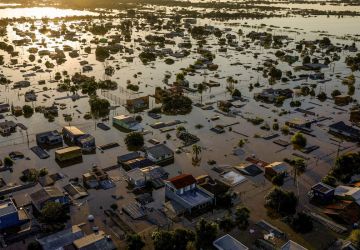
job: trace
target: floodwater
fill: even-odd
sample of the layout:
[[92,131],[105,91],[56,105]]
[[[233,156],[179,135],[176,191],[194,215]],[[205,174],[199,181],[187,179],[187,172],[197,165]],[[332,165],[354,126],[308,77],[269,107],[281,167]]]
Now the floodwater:
[[[107,92],[97,92],[100,97],[107,98],[116,109],[110,113],[110,118],[118,114],[128,114],[124,106],[127,99],[154,94],[155,87],[165,87],[163,80],[165,74],[171,75],[169,83],[174,83],[176,74],[196,61],[200,57],[196,50],[196,40],[186,33],[184,38],[173,38],[177,45],[164,45],[174,51],[179,51],[177,44],[188,38],[193,45],[190,56],[182,59],[176,59],[173,65],[166,65],[163,58],[158,58],[156,62],[145,65],[137,58],[143,48],[141,44],[132,40],[154,33],[161,35],[169,32],[165,30],[154,31],[150,29],[145,20],[132,20],[146,25],[142,30],[133,29],[131,42],[120,41],[125,47],[134,49],[134,54],[122,53],[112,54],[114,58],[103,63],[96,61],[94,52],[97,45],[91,41],[107,36],[95,36],[85,30],[88,20],[48,22],[47,27],[57,31],[64,22],[70,31],[76,32],[76,39],[66,41],[63,37],[55,38],[37,31],[45,24],[40,19],[46,15],[47,17],[95,15],[93,12],[57,9],[53,8],[10,8],[0,10],[0,17],[35,17],[35,42],[30,45],[14,47],[19,53],[16,64],[10,64],[11,57],[4,51],[0,52],[4,57],[5,65],[0,67],[0,73],[14,82],[26,79],[31,82],[31,87],[15,90],[0,84],[0,102],[7,102],[17,107],[25,104],[24,93],[33,89],[38,95],[38,100],[29,104],[35,107],[42,105],[49,106],[55,102],[66,104],[66,110],[59,110],[59,116],[50,124],[40,113],[36,113],[30,118],[6,116],[5,119],[25,124],[28,128],[27,132],[20,130],[8,137],[0,137],[0,155],[3,156],[14,150],[23,151],[32,161],[21,160],[16,162],[14,173],[2,172],[2,177],[8,183],[19,183],[18,177],[25,168],[31,167],[38,168],[47,167],[50,173],[61,172],[70,177],[80,176],[95,163],[104,168],[116,164],[116,156],[128,152],[123,142],[125,134],[112,127],[110,131],[103,131],[95,127],[95,120],[84,120],[83,115],[89,111],[88,97],[75,101],[69,99],[55,100],[59,97],[65,97],[71,93],[59,93],[56,89],[59,82],[53,81],[56,72],[67,72],[70,76],[77,72],[82,72],[80,61],[86,60],[93,68],[92,72],[82,73],[100,80],[108,79],[118,82],[119,89]],[[334,89],[338,89],[343,93],[347,93],[347,87],[340,82],[352,72],[344,63],[346,56],[354,54],[346,51],[341,52],[341,60],[333,63],[330,68],[323,70],[326,79],[333,79],[325,84],[319,84],[315,81],[290,81],[286,84],[278,81],[274,86],[270,86],[267,79],[263,77],[262,72],[252,69],[262,65],[266,59],[276,60],[274,54],[277,49],[265,48],[247,38],[246,34],[254,30],[287,36],[288,49],[292,50],[297,42],[302,40],[321,39],[321,33],[326,33],[335,44],[351,44],[359,33],[358,25],[360,21],[358,17],[346,17],[342,18],[321,16],[308,18],[302,17],[274,18],[259,20],[243,20],[221,21],[198,19],[197,25],[206,24],[221,28],[232,29],[226,33],[236,35],[240,45],[249,42],[250,48],[238,51],[227,45],[228,52],[219,52],[218,40],[213,36],[209,37],[204,47],[216,55],[214,63],[219,65],[217,72],[199,68],[195,74],[186,76],[191,88],[202,81],[219,83],[220,87],[209,88],[202,93],[185,93],[195,102],[211,103],[216,109],[216,101],[230,99],[230,94],[226,91],[227,79],[230,75],[238,82],[235,86],[247,100],[244,107],[240,108],[241,115],[234,118],[221,115],[220,120],[211,122],[210,118],[218,114],[211,110],[205,111],[195,107],[188,116],[163,116],[162,121],[182,120],[189,131],[196,134],[201,139],[199,143],[203,148],[201,167],[192,167],[190,149],[176,156],[176,166],[172,165],[165,168],[172,177],[180,172],[190,172],[196,175],[211,172],[207,160],[216,160],[218,164],[236,165],[247,156],[254,154],[266,161],[275,161],[289,156],[293,151],[289,149],[285,150],[264,139],[255,137],[266,132],[246,121],[248,117],[261,117],[271,126],[275,118],[281,125],[300,114],[293,111],[283,116],[277,115],[283,110],[291,110],[288,99],[282,108],[277,108],[270,104],[263,104],[253,100],[253,95],[266,87],[283,88],[293,88],[307,84],[316,84],[316,94],[324,90],[329,96]],[[83,163],[62,169],[54,162],[54,150],[50,150],[51,158],[44,160],[39,159],[27,148],[35,145],[35,133],[57,129],[69,124],[63,119],[63,114],[71,114],[73,119],[70,123],[95,136],[98,145],[114,142],[122,144],[119,148],[83,157]],[[309,162],[313,162],[316,157],[324,157],[324,169],[331,164],[331,154],[337,150],[337,146],[332,145],[325,127],[335,121],[348,119],[347,112],[335,109],[332,99],[322,103],[315,98],[294,96],[294,100],[302,101],[302,108],[309,108],[319,116],[336,117],[336,120],[324,122],[324,127],[315,127],[314,132],[317,137],[309,137],[309,143],[322,147],[311,155]],[[44,63],[52,60],[46,56],[41,58],[36,53],[36,60],[30,64],[28,49],[35,47],[52,51],[56,48],[62,49],[64,45],[69,45],[81,55],[77,58],[72,58],[65,52],[67,61],[47,72]],[[0,40],[8,42],[22,38],[16,31],[28,31],[32,23],[15,21],[7,26],[7,35]],[[175,138],[175,131],[169,132],[171,139],[166,139],[166,134],[154,129],[153,134],[146,135],[146,140],[154,138],[162,142],[166,141],[167,145],[174,150],[183,144]],[[243,149],[244,153],[240,158],[231,154],[240,139],[245,137],[239,134],[245,135],[248,142]],[[219,136],[209,130],[216,125],[228,125],[236,122],[239,124],[231,126],[234,132],[227,131]],[[146,112],[141,112],[143,120],[142,124],[146,130],[152,130],[149,125],[157,121],[147,116]],[[118,68],[113,76],[105,76],[104,69],[109,65]],[[126,89],[129,80],[133,84],[138,84],[140,89],[138,94]],[[293,71],[293,67],[284,62],[279,61],[278,68],[285,72],[289,70]],[[33,76],[23,76],[34,71],[33,66],[39,66],[45,73],[38,72]],[[117,25],[123,21],[112,17],[102,21]],[[125,61],[124,56],[133,56],[134,60],[131,64]],[[262,86],[250,91],[249,85],[258,83]],[[87,45],[92,47],[92,54],[87,54],[84,49]],[[359,99],[360,92],[357,84],[354,99]],[[38,80],[46,80],[46,85],[38,85]],[[203,124],[203,128],[199,130],[195,128],[195,124]],[[118,30],[112,30],[106,35],[115,35]],[[156,106],[152,97],[149,108]],[[358,72],[354,72],[357,82],[360,81]],[[243,36],[238,35],[239,28],[244,32]],[[321,59],[322,51],[315,53]],[[351,35],[350,39],[343,39],[347,34]],[[100,23],[95,17],[92,23]],[[308,73],[300,71],[293,74]],[[288,140],[290,136],[281,136]],[[112,122],[106,122],[110,127]],[[355,42],[359,49],[360,44]],[[353,146],[350,142],[347,146]],[[298,62],[293,65],[302,64]]]
[[[33,8],[6,8],[0,9],[0,18],[20,18],[18,17],[34,18],[38,19],[47,17],[48,18],[62,17],[73,16],[84,16],[88,15],[90,16],[94,16],[98,15],[97,13],[89,11],[84,11],[68,9],[62,9],[51,7],[35,7]],[[5,5],[0,5],[1,6],[7,6]]]

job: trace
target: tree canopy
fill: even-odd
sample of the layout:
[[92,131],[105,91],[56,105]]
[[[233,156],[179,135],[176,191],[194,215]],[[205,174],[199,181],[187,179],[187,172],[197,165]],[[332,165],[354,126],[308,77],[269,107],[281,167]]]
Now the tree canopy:
[[265,207],[266,207],[274,211],[282,216],[290,215],[295,213],[298,201],[298,200],[294,193],[292,192],[286,191],[280,188],[276,187],[270,191],[265,197]]

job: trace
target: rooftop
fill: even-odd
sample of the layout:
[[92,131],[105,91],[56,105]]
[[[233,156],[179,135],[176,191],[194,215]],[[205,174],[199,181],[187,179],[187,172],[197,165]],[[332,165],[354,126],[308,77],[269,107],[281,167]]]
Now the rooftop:
[[308,250],[299,244],[293,241],[289,240],[288,242],[283,245],[280,249],[281,250]]
[[330,192],[334,190],[334,188],[321,182],[320,182],[316,184],[310,189],[323,193],[327,193]]
[[186,202],[192,206],[196,206],[200,204],[205,203],[211,200],[213,198],[199,188],[195,188],[185,192],[182,194],[178,194],[179,198],[180,197]]
[[45,187],[29,195],[32,201],[35,205],[40,204],[46,201],[51,198],[62,197],[63,195],[63,193],[56,187],[53,186],[49,187]]
[[196,179],[190,174],[182,174],[175,177],[171,178],[167,180],[169,182],[177,189],[183,188],[192,184],[196,183]]
[[163,144],[160,144],[153,146],[146,149],[147,153],[152,155],[153,157],[158,158],[159,158],[165,155],[172,155],[173,153],[173,152],[170,148]]
[[74,126],[65,126],[63,129],[72,134],[75,136],[79,136],[84,134],[85,133],[81,131],[81,130]]
[[103,231],[99,231],[99,232],[91,234],[76,240],[73,243],[77,249],[86,250],[110,250],[115,249],[114,245],[113,245],[112,241],[107,239],[105,234]]
[[250,249],[237,240],[230,235],[228,234],[227,234],[223,236],[214,241],[213,244],[218,250],[247,250]]
[[17,212],[17,209],[15,205],[11,199],[7,199],[0,202],[0,217]]

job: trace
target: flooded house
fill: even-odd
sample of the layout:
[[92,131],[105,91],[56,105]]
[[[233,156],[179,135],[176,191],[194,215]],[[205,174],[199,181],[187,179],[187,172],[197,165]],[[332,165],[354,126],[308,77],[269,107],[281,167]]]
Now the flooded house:
[[274,162],[265,166],[265,175],[271,178],[277,175],[282,174],[288,175],[290,171],[290,169],[289,165],[283,162]]
[[350,126],[346,124],[342,121],[339,121],[339,122],[332,124],[329,127],[329,133],[343,137],[352,141],[360,141],[360,130],[354,127]]
[[4,113],[10,111],[10,105],[6,103],[2,103],[1,105],[0,103],[0,113]]
[[142,96],[144,97],[140,97],[132,99],[127,99],[126,102],[126,106],[127,110],[131,113],[134,113],[141,112],[149,108],[149,96]]
[[334,101],[336,105],[341,106],[345,106],[349,104],[352,100],[351,96],[350,95],[342,94],[343,95],[338,95],[334,97]]
[[95,189],[100,188],[107,189],[113,187],[115,185],[111,180],[109,176],[104,170],[97,166],[93,166],[88,172],[82,175],[82,177],[83,183],[86,188],[91,188]]
[[30,86],[30,82],[28,81],[17,81],[19,82],[15,82],[13,86],[14,89],[25,88]]
[[11,121],[3,121],[5,122],[0,122],[0,134],[4,136],[7,136],[11,134],[12,133],[16,132],[16,130],[17,124],[15,122]]
[[165,195],[167,199],[178,204],[182,209],[182,213],[194,213],[206,208],[212,206],[214,200],[214,196],[210,193],[199,186],[197,186],[197,182],[195,178],[190,174],[181,174],[165,181]]
[[112,120],[113,126],[121,128],[126,130],[133,131],[141,131],[142,129],[141,125],[136,121],[134,117],[126,115],[118,115],[120,116],[113,117]]
[[30,194],[30,199],[32,204],[36,209],[37,211],[41,211],[42,208],[49,202],[55,202],[59,203],[63,205],[68,205],[70,204],[70,200],[68,196],[64,194],[61,190],[54,186],[49,186],[51,187],[45,187],[41,189]]
[[53,131],[49,131],[36,134],[36,141],[38,145],[44,145],[49,146],[62,145],[63,143],[63,139],[61,135],[58,131],[54,130]]
[[147,158],[154,162],[156,165],[165,166],[174,163],[174,152],[168,147],[164,144],[160,144],[150,147],[146,148],[146,150],[145,150]]
[[9,198],[0,201],[0,229],[1,231],[15,227],[19,226],[29,221],[29,218],[26,211],[21,208],[19,209],[16,205],[13,199]]

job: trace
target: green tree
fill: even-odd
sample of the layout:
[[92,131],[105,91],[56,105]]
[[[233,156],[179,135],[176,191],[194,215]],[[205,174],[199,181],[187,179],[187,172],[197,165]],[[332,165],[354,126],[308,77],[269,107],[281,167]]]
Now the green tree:
[[312,219],[309,215],[299,212],[301,213],[299,213],[291,219],[290,224],[294,231],[300,233],[304,233],[302,234],[312,231],[313,227],[313,224]]
[[283,189],[276,187],[270,191],[265,197],[265,207],[274,211],[283,216],[294,214],[296,211],[296,207],[298,202],[297,198],[293,192],[284,191]]
[[27,250],[41,250],[43,249],[39,242],[34,240],[35,241],[31,241],[27,246]]
[[216,239],[218,231],[218,226],[216,223],[208,221],[202,218],[197,224],[196,227],[196,247],[199,249],[208,249],[212,247],[212,242]]
[[145,245],[145,244],[140,235],[136,234],[130,234],[132,235],[128,235],[126,239],[127,243],[127,249],[130,250],[142,250]]
[[330,185],[328,186],[336,187],[337,180],[336,179],[334,176],[327,174],[329,175],[324,176],[321,181],[325,184]]
[[244,207],[240,207],[236,209],[235,216],[235,223],[238,227],[239,229],[244,230],[248,227],[249,223],[248,221],[250,216],[250,211],[248,208]]
[[14,163],[12,159],[9,157],[5,157],[4,160],[4,165],[8,167],[12,167]]
[[68,220],[68,216],[66,211],[63,205],[57,202],[47,202],[40,212],[40,220],[44,223],[51,225],[54,224],[63,223],[67,221]]
[[280,174],[275,174],[277,175],[273,176],[271,180],[274,185],[278,186],[282,186],[284,184],[285,174],[286,173],[278,173]]
[[34,112],[34,109],[29,105],[24,105],[22,109],[23,111],[24,117],[28,118],[32,116]]
[[109,102],[107,99],[103,99],[96,96],[94,96],[89,99],[89,101],[91,113],[95,119],[96,119],[108,116],[109,114],[110,103]]
[[201,146],[200,146],[196,144],[195,143],[192,147],[193,154],[195,159],[198,159],[198,157],[201,152],[202,151]]
[[128,150],[133,151],[139,150],[144,144],[144,138],[142,134],[143,133],[137,132],[132,132],[128,134],[127,135],[125,138],[125,143],[127,146]]
[[292,135],[291,142],[295,148],[299,148],[300,149],[306,147],[307,141],[306,137],[300,132],[296,132],[293,136]]
[[227,215],[226,216],[222,218],[219,222],[219,228],[225,232],[230,232],[234,227],[234,222],[231,217],[232,216]]
[[173,249],[174,244],[173,243],[173,232],[169,231],[156,231],[154,232],[153,232],[152,236],[154,247],[155,250],[159,250],[168,249],[170,250]]
[[195,239],[195,234],[193,231],[186,229],[185,229],[179,228],[181,229],[176,229],[173,233],[173,238],[174,250],[186,250],[187,246],[189,242],[193,242]]

